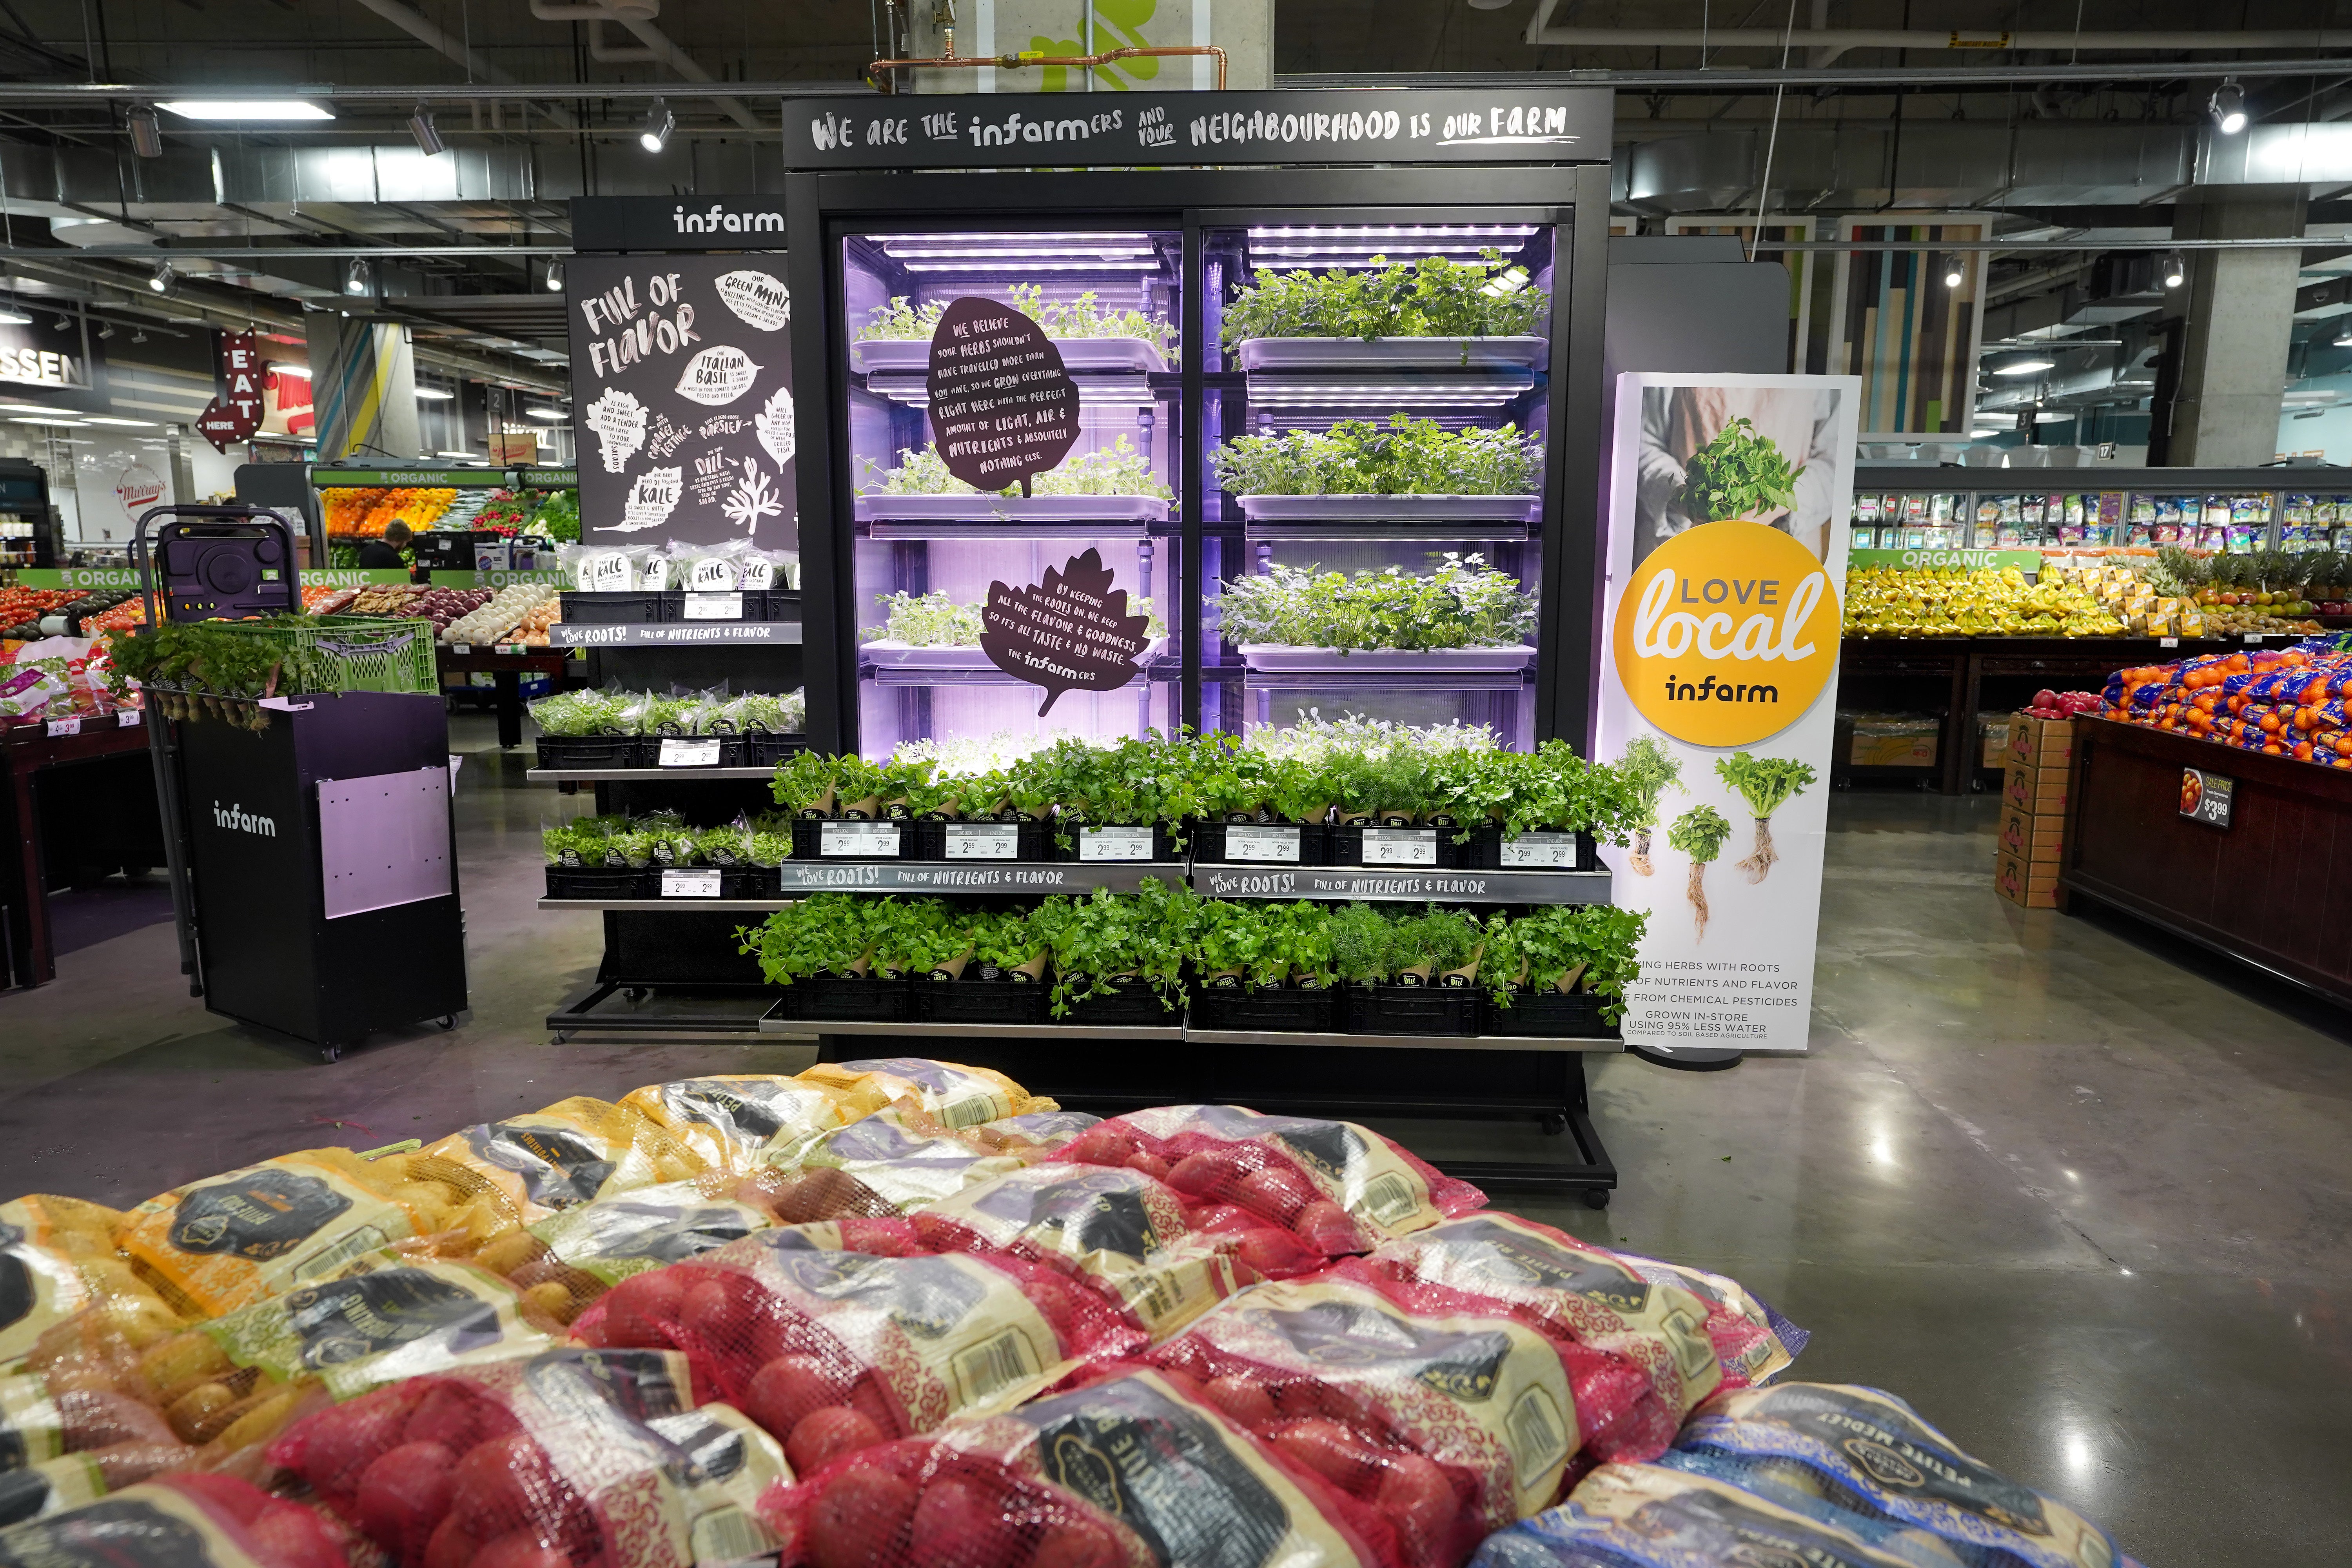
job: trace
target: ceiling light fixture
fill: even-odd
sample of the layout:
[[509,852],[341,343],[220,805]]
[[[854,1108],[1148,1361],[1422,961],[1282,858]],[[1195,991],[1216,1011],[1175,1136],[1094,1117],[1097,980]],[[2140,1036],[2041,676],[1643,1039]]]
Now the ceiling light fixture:
[[665,100],[656,98],[641,129],[638,139],[642,148],[650,154],[662,152],[676,125],[675,117]]
[[407,121],[407,128],[421,154],[428,158],[439,155],[447,149],[437,130],[433,114],[419,103]]
[[453,392],[437,386],[419,385],[415,388],[415,395],[418,399],[427,401],[452,401],[456,395]]
[[453,450],[442,450],[436,453],[437,457],[455,458],[467,461],[476,460],[476,455],[470,451]]
[[0,324],[14,325],[31,325],[34,318],[12,306],[0,307]]
[[351,296],[366,296],[373,293],[374,282],[371,264],[362,258],[353,258],[348,265],[343,292]]
[[2163,258],[2159,276],[2163,286],[2168,289],[2180,287],[2186,281],[2186,258],[2179,253],[2170,253]]
[[2047,359],[2029,358],[1993,367],[1990,373],[1995,375],[2013,377],[2038,374],[2054,368],[2054,362]]
[[1943,274],[1943,282],[1947,288],[1958,289],[1965,280],[1964,262],[1956,257],[1948,260]]
[[135,105],[126,113],[126,123],[135,155],[141,158],[151,159],[161,157],[163,151],[159,120],[153,107],[147,105]]
[[15,423],[70,428],[87,427],[87,420],[48,415],[12,416],[10,422]]
[[2216,89],[2209,101],[2209,112],[2221,134],[2234,135],[2243,131],[2249,122],[2243,89],[2235,78],[2226,79]]
[[544,279],[545,287],[551,291],[561,292],[564,287],[564,270],[561,259],[551,259],[547,264]]
[[130,427],[152,427],[155,422],[111,416],[91,415],[85,416],[85,422],[89,424]]
[[177,279],[176,270],[172,263],[166,261],[160,264],[148,280],[147,287],[159,295],[167,295],[173,290]]
[[60,312],[54,324],[54,329],[60,331],[69,331],[73,325],[73,319],[69,316]]
[[111,321],[102,321],[95,336],[101,340],[109,340],[115,336],[117,329]]
[[186,100],[164,101],[158,106],[182,118],[199,121],[309,121],[335,120],[334,112],[323,106],[305,100]]
[[568,416],[559,408],[549,406],[533,406],[523,411],[526,418],[547,421],[561,421]]
[[308,380],[312,373],[307,365],[287,362],[269,362],[266,367],[283,375],[295,375]]

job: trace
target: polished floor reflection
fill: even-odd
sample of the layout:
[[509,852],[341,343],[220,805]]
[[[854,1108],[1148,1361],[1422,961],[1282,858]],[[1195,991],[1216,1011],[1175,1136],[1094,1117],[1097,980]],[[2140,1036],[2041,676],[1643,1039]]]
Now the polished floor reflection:
[[[1901,793],[1834,796],[1811,1054],[1694,1076],[1609,1058],[1594,1072],[1596,1118],[1624,1177],[1605,1214],[1502,1193],[1496,1201],[1601,1241],[1734,1273],[1814,1333],[1797,1374],[1889,1388],[1989,1462],[2081,1507],[2152,1568],[2352,1559],[2352,1021],[2126,924],[2017,910],[1990,890],[1995,803]],[[540,1019],[593,973],[602,943],[598,917],[539,912],[538,826],[588,803],[525,784],[523,756],[489,748],[486,721],[454,721],[467,759],[457,790],[474,1009],[466,1027],[387,1037],[336,1063],[202,1013],[178,974],[169,926],[145,926],[64,955],[57,984],[0,998],[0,1193],[53,1190],[117,1204],[280,1150],[325,1143],[368,1147],[585,1093],[602,1095],[692,1071],[796,1070],[812,1054],[790,1044],[550,1042]],[[1425,1151],[1544,1149],[1534,1129],[1399,1127]]]

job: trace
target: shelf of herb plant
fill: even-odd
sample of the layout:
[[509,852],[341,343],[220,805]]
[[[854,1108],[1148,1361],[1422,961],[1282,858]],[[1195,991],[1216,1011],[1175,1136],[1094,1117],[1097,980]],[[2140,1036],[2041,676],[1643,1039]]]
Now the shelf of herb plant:
[[1424,868],[1275,867],[1192,861],[1187,868],[1191,886],[1203,897],[1230,900],[1291,900],[1550,905],[1603,905],[1612,901],[1612,873],[1607,870],[1541,869],[1496,870]]
[[1242,370],[1254,374],[1404,370],[1428,372],[1517,373],[1518,379],[1545,365],[1549,355],[1549,339],[1532,334],[1460,337],[1420,336],[1341,337],[1291,336],[1244,338],[1232,345]]
[[794,646],[803,642],[802,623],[712,620],[661,624],[610,625],[574,625],[559,622],[549,626],[550,644],[556,647],[659,647],[698,646]]

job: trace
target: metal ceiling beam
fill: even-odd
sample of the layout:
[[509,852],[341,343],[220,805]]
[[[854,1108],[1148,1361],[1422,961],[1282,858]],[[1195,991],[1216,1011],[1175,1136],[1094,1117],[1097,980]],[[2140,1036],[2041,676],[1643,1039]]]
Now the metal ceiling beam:
[[174,258],[230,260],[367,258],[373,259],[446,259],[465,262],[482,255],[525,257],[569,256],[574,253],[572,245],[499,245],[424,247],[349,244],[222,247],[197,238],[173,245],[69,247],[0,247],[0,258],[89,259],[153,261]]

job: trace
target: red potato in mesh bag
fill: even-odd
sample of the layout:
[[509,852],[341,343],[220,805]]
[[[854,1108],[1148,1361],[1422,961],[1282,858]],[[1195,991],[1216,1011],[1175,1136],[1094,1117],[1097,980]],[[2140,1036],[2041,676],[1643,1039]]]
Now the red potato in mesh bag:
[[1003,1415],[959,1420],[932,1436],[861,1450],[762,1499],[761,1513],[783,1542],[783,1568],[1398,1568],[1393,1534],[1384,1519],[1231,1424],[1175,1376],[1139,1372],[1028,1404]]
[[1685,1289],[1706,1305],[1706,1331],[1719,1362],[1725,1389],[1760,1385],[1788,1367],[1809,1342],[1810,1332],[1790,1321],[1733,1279],[1688,1267],[1635,1255],[1620,1255],[1622,1262],[1656,1287]]
[[1377,1279],[1324,1278],[1258,1286],[1226,1302],[1144,1358],[1150,1366],[1190,1376],[1228,1417],[1390,1520],[1403,1561],[1419,1568],[1454,1568],[1491,1532],[1552,1504],[1581,1440],[1574,1360],[1594,1354],[1503,1315],[1419,1315],[1391,1300]]
[[1486,1196],[1473,1185],[1444,1175],[1391,1141],[1353,1123],[1267,1115],[1232,1106],[1191,1105],[1153,1108],[1113,1119],[1090,1129],[1052,1157],[1062,1163],[1127,1166],[1155,1175],[1198,1206],[1238,1208],[1285,1228],[1325,1258],[1356,1253],[1485,1205]]
[[271,1447],[271,1458],[309,1484],[323,1503],[395,1560],[413,1568],[677,1568],[772,1552],[775,1543],[752,1510],[761,1492],[791,1476],[780,1446],[741,1414],[723,1405],[694,1405],[682,1357],[666,1351],[601,1352],[573,1348],[520,1363],[387,1388],[299,1423]]
[[1002,1255],[884,1257],[822,1249],[800,1230],[763,1232],[695,1259],[625,1280],[583,1316],[573,1331],[593,1345],[674,1347],[685,1352],[700,1384],[740,1408],[783,1441],[795,1468],[878,1441],[922,1432],[960,1413],[1003,1407],[1052,1384],[1083,1361],[1129,1355],[1148,1342],[1107,1302],[1047,1265]]
[[179,1475],[129,1488],[121,1493],[0,1530],[0,1564],[95,1564],[167,1565],[171,1568],[345,1568],[352,1543],[346,1530],[301,1504],[272,1497],[249,1483],[217,1475]]

